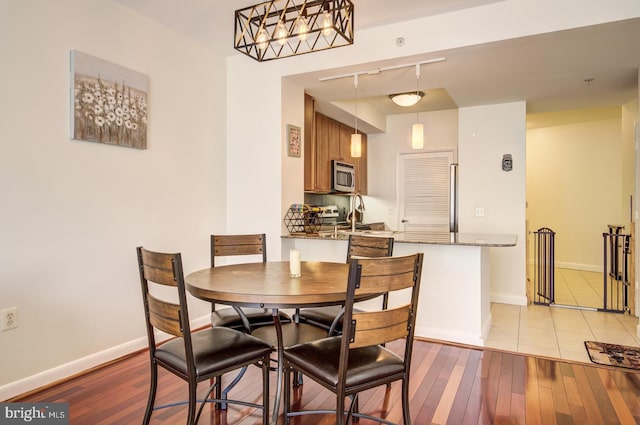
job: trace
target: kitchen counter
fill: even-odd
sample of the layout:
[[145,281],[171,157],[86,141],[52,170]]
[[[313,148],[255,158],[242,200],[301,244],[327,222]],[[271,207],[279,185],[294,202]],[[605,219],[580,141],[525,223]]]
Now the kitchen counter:
[[[517,235],[501,234],[446,233],[418,232],[410,232],[379,230],[362,230],[354,232],[356,234],[366,236],[386,237],[390,236],[394,238],[394,243],[429,244],[444,245],[458,245],[492,247],[509,247],[517,245]],[[333,240],[348,240],[349,236],[353,232],[341,230],[334,232],[329,230],[324,232],[305,234],[305,233],[285,235],[281,238],[306,239]]]
[[[424,260],[416,326],[416,336],[480,346],[484,346],[492,321],[490,308],[491,298],[491,267],[500,267],[490,261],[491,250],[512,248],[518,243],[516,235],[455,233],[401,232],[387,230],[373,231],[362,230],[355,233],[365,235],[394,237],[394,256],[407,255],[423,251]],[[282,236],[282,258],[289,258],[289,249],[299,249],[303,261],[322,261],[345,262],[350,231],[343,230],[336,232],[329,231],[316,234],[295,234]],[[392,299],[389,306],[408,302],[408,300]],[[367,310],[367,304],[376,300],[363,302],[362,308]]]

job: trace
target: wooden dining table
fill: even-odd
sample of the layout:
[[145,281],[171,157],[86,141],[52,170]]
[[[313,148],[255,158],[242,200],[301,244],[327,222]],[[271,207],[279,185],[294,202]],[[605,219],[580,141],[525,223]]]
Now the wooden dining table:
[[186,288],[194,297],[214,303],[226,304],[235,307],[255,307],[272,309],[277,335],[277,377],[276,394],[272,417],[272,424],[277,424],[282,390],[283,349],[281,324],[279,318],[279,309],[289,308],[315,307],[341,304],[345,303],[349,266],[345,263],[302,261],[301,266],[301,273],[299,277],[290,277],[289,261],[249,263],[219,266],[201,270],[188,274],[185,278]]

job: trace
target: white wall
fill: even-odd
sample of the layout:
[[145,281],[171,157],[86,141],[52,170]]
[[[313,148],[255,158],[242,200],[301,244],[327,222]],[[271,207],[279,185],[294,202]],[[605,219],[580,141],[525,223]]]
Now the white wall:
[[[416,122],[416,113],[411,114],[395,115],[387,117],[387,133],[368,135],[368,194],[365,198],[366,210],[364,214],[367,222],[384,222],[391,228],[395,230],[400,229],[397,200],[397,161],[399,153],[420,152],[420,150],[413,150],[410,145],[412,124]],[[421,151],[434,151],[446,149],[457,149],[458,137],[458,109],[452,109],[419,114],[419,120],[424,125],[425,133],[425,148]]]
[[[0,2],[0,54],[4,60],[0,70],[0,111],[2,130],[0,162],[0,253],[0,308],[18,306],[19,328],[0,333],[0,401],[143,346],[147,346],[135,249],[139,244],[154,250],[183,251],[185,271],[208,266],[209,232],[225,230],[225,62],[213,56],[210,51],[112,1],[60,0],[23,0]],[[70,66],[68,56],[73,48],[146,74],[150,77],[148,150],[140,150],[69,139]],[[195,300],[191,317],[203,316],[209,307]]]
[[[637,231],[638,224],[636,218],[638,203],[639,186],[637,185],[638,165],[638,157],[637,144],[640,139],[637,139],[638,126],[640,110],[639,106],[640,100],[640,94],[636,98],[626,103],[622,108],[622,186],[623,200],[621,207],[624,213],[625,223],[628,227],[626,233],[632,234],[632,241],[635,241],[635,247],[632,248],[632,253],[637,253],[638,246]],[[638,263],[636,258],[631,259],[635,265],[635,281],[630,283],[635,287],[635,297],[628,301],[633,304],[635,316],[640,316],[639,306],[638,301],[640,297],[638,283]],[[633,194],[632,202],[628,199],[628,194]],[[640,322],[637,329],[638,336],[640,334]],[[635,234],[632,232],[633,226],[635,226]],[[638,89],[640,92],[640,85]]]
[[[289,110],[290,100],[295,98],[295,94],[287,94],[283,99],[282,80],[271,63],[258,63],[244,56],[227,57],[227,165],[227,231],[231,233],[267,233],[267,251],[269,260],[279,260],[282,214],[283,148],[285,130],[282,122],[289,122],[282,111]],[[296,116],[290,123],[302,123],[303,119]],[[303,115],[303,98],[301,93],[300,110],[299,116]],[[298,187],[300,194],[299,198],[303,199],[303,182]],[[296,172],[297,168],[286,166],[289,171]],[[287,197],[296,195],[288,192]]]
[[[607,224],[628,225],[629,210],[628,193],[623,193],[623,183],[621,121],[619,117],[606,119],[585,121],[530,130],[527,133],[527,215],[531,232],[545,226],[555,231],[555,258],[558,266],[593,271],[602,271],[602,233],[608,231]],[[532,248],[530,255],[535,255]]]
[[[498,233],[515,234],[518,238],[517,246],[512,248],[495,248],[491,250],[491,301],[515,304],[526,304],[526,270],[525,263],[526,239],[525,230],[526,160],[525,156],[526,108],[525,102],[512,103],[465,108],[459,110],[459,143],[458,160],[460,165],[459,176],[459,232],[464,233]],[[502,158],[504,154],[511,154],[513,159],[513,170],[508,172],[502,171]],[[485,217],[475,217],[475,208],[485,208]]]
[[[299,157],[289,157],[287,147],[287,125],[293,125],[300,128],[300,141],[303,146],[304,124],[304,88],[296,85],[283,78],[283,84],[282,97],[283,101],[282,120],[282,134],[280,140],[280,144],[282,155],[282,201],[280,210],[284,212],[294,203],[304,203],[304,179],[299,177],[304,175],[304,153]],[[288,233],[283,218],[281,221],[280,235]],[[278,239],[277,236],[271,239]]]
[[636,199],[636,186],[635,182],[636,170],[636,123],[638,122],[639,110],[638,104],[639,98],[637,97],[622,106],[621,111],[622,115],[621,120],[621,179],[622,183],[621,188],[621,203],[620,207],[623,214],[623,223],[628,226],[634,221],[630,206],[630,196],[633,195],[633,204],[635,204]]

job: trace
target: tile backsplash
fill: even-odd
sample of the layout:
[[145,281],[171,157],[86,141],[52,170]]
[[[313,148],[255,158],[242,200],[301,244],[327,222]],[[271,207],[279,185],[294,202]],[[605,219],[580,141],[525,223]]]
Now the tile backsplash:
[[346,217],[349,212],[350,208],[351,197],[348,195],[320,194],[304,193],[304,203],[313,206],[320,206],[337,205],[339,212],[339,217],[334,220],[338,222],[342,221],[346,221]]

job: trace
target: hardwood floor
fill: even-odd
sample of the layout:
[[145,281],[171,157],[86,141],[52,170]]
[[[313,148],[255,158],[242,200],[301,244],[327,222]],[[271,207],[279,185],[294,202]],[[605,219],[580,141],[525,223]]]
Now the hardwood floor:
[[[434,424],[464,425],[469,424],[622,424],[640,424],[640,372],[540,358],[487,349],[483,350],[425,341],[415,341],[411,376],[411,416],[413,425]],[[149,378],[148,355],[145,351],[46,389],[12,401],[53,402],[68,402],[70,406],[70,424],[140,424],[146,404]],[[401,422],[400,387],[394,383],[388,390],[384,387],[361,394],[360,407],[362,412],[383,416],[396,423]],[[200,425],[260,424],[260,413],[252,409],[230,405],[226,413],[206,406]],[[308,379],[292,396],[298,408],[333,407],[332,395]],[[186,399],[187,392],[185,382],[161,369],[157,403],[163,404]],[[259,402],[261,390],[258,368],[252,366],[231,395],[237,398]],[[186,406],[177,406],[153,412],[151,424],[183,424],[186,420]],[[326,425],[335,423],[332,415],[318,416],[296,417],[291,423],[297,425]],[[271,386],[272,401],[275,388],[275,377],[272,373]],[[368,425],[373,422],[361,419],[360,425]],[[400,349],[400,344],[390,344],[391,349]]]

